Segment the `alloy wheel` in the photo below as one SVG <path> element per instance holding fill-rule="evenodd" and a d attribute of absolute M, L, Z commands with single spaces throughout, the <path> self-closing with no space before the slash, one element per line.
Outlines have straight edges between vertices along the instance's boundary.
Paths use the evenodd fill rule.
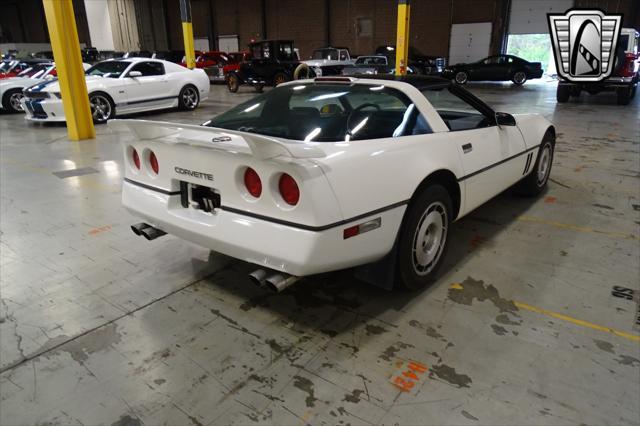
<path fill-rule="evenodd" d="M 413 247 L 412 254 L 413 266 L 416 273 L 421 276 L 427 275 L 434 268 L 442 254 L 447 235 L 447 223 L 448 225 L 447 211 L 443 203 L 438 201 L 429 205 L 420 219 L 413 238 Z"/>
<path fill-rule="evenodd" d="M 538 163 L 537 178 L 537 183 L 540 187 L 544 184 L 548 176 L 550 170 L 551 160 L 551 146 L 548 144 L 544 146 L 544 147 L 542 152 Z"/>
<path fill-rule="evenodd" d="M 9 103 L 11 107 L 14 111 L 23 111 L 23 107 L 22 106 L 21 101 L 24 97 L 23 93 L 21 92 L 17 92 L 10 95 L 9 99 Z"/>
<path fill-rule="evenodd" d="M 193 109 L 197 106 L 198 102 L 198 95 L 196 91 L 193 87 L 188 87 L 183 90 L 182 99 L 185 109 Z"/>
<path fill-rule="evenodd" d="M 103 122 L 109 119 L 112 113 L 112 109 L 110 101 L 105 97 L 101 95 L 93 95 L 90 99 L 90 104 L 92 116 L 95 121 L 99 122 Z"/>

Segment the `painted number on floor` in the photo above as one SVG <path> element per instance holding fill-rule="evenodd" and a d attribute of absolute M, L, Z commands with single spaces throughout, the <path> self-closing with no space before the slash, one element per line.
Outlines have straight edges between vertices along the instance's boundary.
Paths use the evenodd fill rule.
<path fill-rule="evenodd" d="M 421 363 L 414 361 L 407 362 L 403 362 L 398 371 L 390 379 L 393 384 L 402 391 L 409 393 L 420 380 L 423 374 L 427 371 L 427 367 Z"/>

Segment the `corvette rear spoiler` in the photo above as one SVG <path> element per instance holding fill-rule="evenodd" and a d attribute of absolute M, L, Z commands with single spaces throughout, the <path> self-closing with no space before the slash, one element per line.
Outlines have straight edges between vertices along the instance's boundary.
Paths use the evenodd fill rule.
<path fill-rule="evenodd" d="M 150 140 L 161 139 L 162 143 L 177 144 L 184 144 L 214 149 L 231 149 L 238 148 L 229 142 L 241 140 L 250 148 L 253 156 L 259 159 L 267 159 L 282 156 L 294 158 L 321 158 L 326 156 L 325 152 L 317 146 L 302 142 L 291 142 L 258 134 L 203 126 L 157 121 L 121 119 L 123 120 L 108 120 L 108 126 L 117 131 L 131 131 L 139 140 Z"/>

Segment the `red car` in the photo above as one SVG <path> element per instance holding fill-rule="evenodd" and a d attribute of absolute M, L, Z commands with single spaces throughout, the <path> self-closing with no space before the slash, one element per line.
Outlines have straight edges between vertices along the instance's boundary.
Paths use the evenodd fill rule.
<path fill-rule="evenodd" d="M 237 71 L 240 67 L 240 63 L 247 61 L 251 59 L 251 53 L 247 51 L 243 52 L 233 52 L 228 54 L 230 61 L 228 64 L 223 67 L 223 72 L 225 76 L 228 72 L 233 71 Z"/>
<path fill-rule="evenodd" d="M 196 61 L 196 68 L 201 68 L 205 69 L 210 67 L 217 66 L 221 61 L 226 62 L 228 58 L 226 52 L 216 51 L 205 52 L 195 51 Z M 187 67 L 186 60 L 187 59 L 183 59 L 181 65 Z"/>

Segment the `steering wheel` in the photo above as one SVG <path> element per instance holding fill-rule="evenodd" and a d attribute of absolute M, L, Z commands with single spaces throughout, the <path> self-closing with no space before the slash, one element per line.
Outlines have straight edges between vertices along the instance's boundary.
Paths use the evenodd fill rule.
<path fill-rule="evenodd" d="M 347 130 L 347 134 L 351 135 L 351 128 L 350 124 L 352 117 L 355 113 L 360 111 L 368 107 L 372 107 L 376 109 L 379 113 L 381 110 L 380 106 L 372 103 L 365 103 L 358 106 L 351 111 L 350 112 L 347 118 L 346 124 Z"/>

